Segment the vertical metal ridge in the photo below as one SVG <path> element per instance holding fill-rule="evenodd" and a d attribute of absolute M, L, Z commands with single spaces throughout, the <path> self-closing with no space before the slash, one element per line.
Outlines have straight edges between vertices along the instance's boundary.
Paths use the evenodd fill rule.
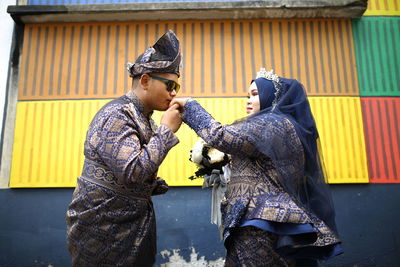
<path fill-rule="evenodd" d="M 256 49 L 254 45 L 254 40 L 255 40 L 253 27 L 253 22 L 250 21 L 248 24 L 249 40 L 250 52 L 251 50 L 250 58 L 251 70 L 250 75 L 251 77 L 255 77 L 256 72 L 256 68 L 255 63 L 256 65 L 255 55 Z"/>
<path fill-rule="evenodd" d="M 321 74 L 321 88 L 317 88 L 318 90 L 318 92 L 326 93 L 327 91 L 327 85 L 326 81 L 327 77 L 326 78 L 325 63 L 325 56 L 323 52 L 325 47 L 325 45 L 323 45 L 322 30 L 322 24 L 321 20 L 318 20 L 317 25 L 317 29 L 316 31 L 318 36 L 319 60 L 319 64 L 320 68 L 318 68 Z"/>
<path fill-rule="evenodd" d="M 112 67 L 112 63 L 114 62 L 113 60 L 109 60 L 110 50 L 110 36 L 111 26 L 109 25 L 107 25 L 106 31 L 106 35 L 105 40 L 106 38 L 105 49 L 104 61 L 103 75 L 102 94 L 103 95 L 107 95 L 108 90 L 109 88 L 107 83 L 108 77 L 108 72 L 109 68 L 111 71 Z M 113 58 L 118 58 L 116 57 L 115 57 Z"/>
<path fill-rule="evenodd" d="M 126 68 L 126 64 L 129 62 L 131 62 L 131 59 L 128 58 L 128 53 L 130 45 L 129 38 L 130 34 L 129 36 L 130 29 L 129 31 L 130 26 L 128 23 L 125 28 L 125 54 L 124 61 L 123 63 L 125 67 L 123 68 L 124 70 L 124 75 L 123 73 L 124 81 L 124 90 L 127 90 L 128 88 L 128 72 Z"/>
<path fill-rule="evenodd" d="M 347 49 L 345 49 L 344 42 L 345 35 L 343 33 L 343 27 L 341 22 L 339 19 L 338 24 L 338 29 L 339 35 L 338 33 L 339 41 L 339 53 L 341 56 L 342 54 L 341 59 L 344 59 L 344 63 L 346 64 L 341 64 L 343 69 L 343 73 L 346 74 L 350 72 L 351 71 L 347 69 L 347 65 L 346 62 L 349 62 L 348 50 L 352 48 L 350 47 Z M 349 90 L 348 75 L 343 75 L 343 90 L 347 95 Z"/>
<path fill-rule="evenodd" d="M 115 41 L 114 52 L 114 69 L 113 78 L 114 82 L 112 84 L 112 95 L 116 95 L 119 87 L 120 81 L 121 79 L 119 74 L 119 70 L 124 71 L 125 68 L 121 67 L 124 65 L 120 66 L 119 65 L 119 44 L 121 36 L 120 33 L 120 25 L 116 25 L 115 29 L 115 33 L 114 37 Z M 126 89 L 124 86 L 124 90 L 126 90 Z"/>
<path fill-rule="evenodd" d="M 37 92 L 36 88 L 37 76 L 39 61 L 40 53 L 39 53 L 41 45 L 41 32 L 42 28 L 40 26 L 37 30 L 36 45 L 35 54 L 34 52 L 33 58 L 34 64 L 33 73 L 31 89 L 31 95 L 35 96 Z"/>
<path fill-rule="evenodd" d="M 317 67 L 317 62 L 316 55 L 317 51 L 316 50 L 315 39 L 314 22 L 312 21 L 309 22 L 310 34 L 310 39 L 309 41 L 311 45 L 310 46 L 311 51 L 313 52 L 311 56 L 314 76 L 312 88 L 314 88 L 315 92 L 318 93 L 320 92 L 319 84 L 319 72 L 320 68 Z"/>
<path fill-rule="evenodd" d="M 238 93 L 237 92 L 237 82 L 236 63 L 236 57 L 235 33 L 235 23 L 233 22 L 230 23 L 231 27 L 231 52 L 232 64 L 230 70 L 231 68 L 232 74 L 232 80 L 233 84 L 232 89 L 234 94 Z"/>
<path fill-rule="evenodd" d="M 91 65 L 91 53 L 90 49 L 92 48 L 92 40 L 93 26 L 91 25 L 87 25 L 89 26 L 87 40 L 87 45 L 86 50 L 87 48 L 86 55 L 86 65 L 85 63 L 86 70 L 84 80 L 85 78 L 85 85 L 83 90 L 83 94 L 86 96 L 88 95 L 89 91 L 89 78 L 90 80 L 89 73 Z"/>
<path fill-rule="evenodd" d="M 389 174 L 389 177 L 397 178 L 396 173 L 397 175 L 396 156 L 395 151 L 399 146 L 396 142 L 397 140 L 393 137 L 398 135 L 394 128 L 391 124 L 392 120 L 386 118 L 381 122 L 385 124 L 383 128 L 387 128 L 387 135 L 386 137 L 392 145 L 392 146 L 387 147 L 386 151 L 387 155 L 388 161 L 386 162 Z M 389 117 L 392 111 L 394 114 L 397 110 L 389 110 L 390 108 L 390 101 L 384 101 L 384 107 L 386 116 Z M 399 150 L 397 154 L 398 156 L 399 154 Z"/>
<path fill-rule="evenodd" d="M 215 41 L 215 36 L 214 23 L 212 22 L 210 22 L 210 47 L 210 80 L 211 78 L 210 91 L 211 95 L 215 94 L 215 82 L 217 78 L 220 79 L 222 79 L 220 77 L 216 77 L 216 57 L 215 48 L 216 50 Z M 220 67 L 219 63 L 217 67 L 217 68 Z"/>
<path fill-rule="evenodd" d="M 370 178 L 371 182 L 374 177 L 378 177 L 376 164 L 378 161 L 378 154 L 375 150 L 375 146 L 371 145 L 371 143 L 375 141 L 373 127 L 371 118 L 372 116 L 372 110 L 365 99 L 361 98 L 362 103 L 363 115 L 364 130 L 364 134 L 366 142 L 366 146 L 368 165 L 370 176 Z"/>
<path fill-rule="evenodd" d="M 346 32 L 347 46 L 350 51 L 349 52 L 349 63 L 348 61 L 350 72 L 351 84 L 352 92 L 356 92 L 357 95 L 359 95 L 359 90 L 357 86 L 358 84 L 358 77 L 357 75 L 355 65 L 356 67 L 355 58 L 355 54 L 354 40 L 353 40 L 351 23 L 350 19 L 345 21 Z"/>
<path fill-rule="evenodd" d="M 68 58 L 67 76 L 65 92 L 67 96 L 71 94 L 71 88 L 72 90 L 71 81 L 71 74 L 73 55 L 74 47 L 75 31 L 75 27 L 76 26 L 72 25 L 68 28 L 72 30 L 71 31 L 69 39 L 69 48 L 68 52 L 69 52 L 67 56 Z"/>
<path fill-rule="evenodd" d="M 187 23 L 182 23 L 182 35 L 181 33 L 183 44 L 181 49 L 182 53 L 182 71 L 181 75 L 182 85 L 182 93 L 180 94 L 185 94 L 187 89 L 187 78 L 186 80 L 187 70 L 187 47 L 186 42 L 187 44 Z"/>
<path fill-rule="evenodd" d="M 304 67 L 306 70 L 309 66 L 309 61 L 308 63 L 309 55 L 307 37 L 307 23 L 306 21 L 302 21 L 303 44 L 304 48 L 304 53 L 305 51 L 304 58 Z M 311 86 L 310 85 L 310 71 L 305 71 L 305 78 L 304 83 L 306 84 L 306 88 L 312 90 Z"/>
<path fill-rule="evenodd" d="M 61 45 L 59 57 L 59 66 L 58 70 L 57 87 L 57 95 L 60 96 L 61 96 L 62 79 L 64 72 L 64 60 L 65 44 L 66 26 L 63 26 L 62 29 L 61 41 Z"/>
<path fill-rule="evenodd" d="M 97 37 L 95 45 L 95 47 L 94 62 L 91 62 L 90 67 L 91 70 L 94 70 L 93 79 L 93 85 L 92 85 L 88 88 L 91 95 L 95 97 L 98 97 L 98 91 L 99 77 L 99 73 L 100 63 L 99 65 L 100 58 L 103 54 L 104 53 L 100 53 L 100 48 L 101 42 L 100 42 L 103 30 L 101 29 L 104 28 L 100 25 L 97 25 L 97 31 L 94 32 L 97 33 Z"/>
<path fill-rule="evenodd" d="M 82 26 L 80 27 L 79 38 L 78 50 L 77 61 L 76 75 L 75 88 L 75 95 L 77 95 L 79 94 L 80 86 L 79 81 L 80 83 L 80 74 L 83 69 L 83 66 L 81 69 L 82 55 L 82 48 L 83 36 L 85 28 L 86 27 Z"/>
<path fill-rule="evenodd" d="M 226 79 L 228 78 L 226 74 L 226 70 L 225 51 L 225 43 L 224 38 L 225 40 L 225 35 L 224 30 L 225 32 L 224 22 L 221 22 L 220 25 L 220 54 L 219 52 L 221 59 L 220 57 L 221 71 L 221 82 L 222 82 L 221 86 L 222 94 L 226 93 L 227 89 L 226 84 Z"/>
<path fill-rule="evenodd" d="M 26 96 L 27 94 L 28 79 L 29 75 L 28 74 L 30 69 L 28 67 L 30 64 L 31 49 L 32 43 L 32 37 L 33 27 L 28 25 L 25 29 L 24 39 L 25 41 L 23 45 L 22 56 L 23 60 L 22 61 L 21 68 L 20 89 L 19 97 Z M 21 91 L 21 87 L 22 85 L 22 89 Z"/>
<path fill-rule="evenodd" d="M 250 52 L 250 48 L 247 46 L 249 43 L 247 40 L 245 43 L 245 39 L 248 40 L 248 27 L 246 27 L 247 22 L 239 22 L 239 51 L 236 52 L 240 54 L 241 74 L 241 82 L 239 82 L 240 86 L 238 92 L 242 94 L 243 95 L 246 93 L 247 89 L 247 84 L 249 79 L 247 73 L 250 68 L 251 70 L 251 64 L 248 64 L 246 58 L 247 58 L 251 57 L 247 54 Z"/>
<path fill-rule="evenodd" d="M 283 35 L 282 23 L 283 22 L 279 21 L 277 27 L 278 25 L 277 33 L 278 31 L 279 49 L 279 56 L 280 54 L 279 60 L 280 70 L 281 76 L 286 77 L 285 64 L 285 59 L 284 52 L 286 45 L 284 45 L 283 39 L 282 35 Z"/>
<path fill-rule="evenodd" d="M 331 24 L 331 29 L 333 37 L 332 36 L 333 46 L 334 55 L 333 53 L 334 59 L 335 69 L 334 73 L 336 74 L 336 78 L 335 76 L 337 83 L 337 90 L 340 92 L 342 92 L 343 87 L 342 87 L 340 66 L 339 65 L 339 57 L 337 41 L 339 38 L 335 37 L 338 36 L 337 33 L 336 29 L 335 31 L 336 26 L 334 21 L 332 19 Z"/>
<path fill-rule="evenodd" d="M 287 22 L 288 42 L 287 40 L 288 46 L 288 50 L 287 48 L 288 53 L 288 57 L 287 57 L 289 69 L 287 77 L 294 77 L 293 68 L 294 63 L 293 60 L 293 54 L 292 35 L 292 25 L 291 21 L 289 21 Z"/>
<path fill-rule="evenodd" d="M 295 56 L 296 60 L 297 64 L 296 63 L 297 71 L 297 77 L 301 77 L 302 75 L 301 61 L 300 52 L 300 45 L 299 28 L 299 23 L 300 22 L 296 21 L 294 23 L 294 30 L 296 42 L 296 51 L 295 49 L 296 58 Z M 296 77 L 295 75 L 294 77 Z"/>
<path fill-rule="evenodd" d="M 54 73 L 54 68 L 56 67 L 55 63 L 56 59 L 57 37 L 58 32 L 58 28 L 57 26 L 53 26 L 52 28 L 53 30 L 52 43 L 52 47 L 51 54 L 52 52 L 51 60 L 49 63 L 51 67 L 50 66 L 49 79 L 49 85 L 47 92 L 46 96 L 51 96 L 53 95 L 55 86 L 54 85 L 54 76 L 58 74 L 56 73 Z"/>
<path fill-rule="evenodd" d="M 200 82 L 200 93 L 203 94 L 204 94 L 205 90 L 205 68 L 204 59 L 205 43 L 204 23 L 202 22 L 200 22 L 200 78 L 199 76 Z"/>

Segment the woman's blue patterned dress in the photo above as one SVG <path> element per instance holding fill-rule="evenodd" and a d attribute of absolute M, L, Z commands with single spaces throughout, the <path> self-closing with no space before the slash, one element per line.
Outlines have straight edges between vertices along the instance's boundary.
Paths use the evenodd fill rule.
<path fill-rule="evenodd" d="M 276 253 L 279 242 L 284 242 L 285 231 L 298 230 L 302 237 L 312 238 L 296 244 L 296 248 L 304 248 L 301 255 L 296 255 L 302 258 L 315 258 L 314 251 L 323 258 L 327 258 L 336 253 L 335 248 L 340 241 L 336 234 L 320 219 L 297 204 L 291 196 L 283 188 L 277 179 L 277 171 L 268 157 L 258 151 L 250 140 L 250 136 L 262 138 L 274 144 L 278 149 L 277 153 L 284 155 L 282 160 L 290 163 L 286 171 L 286 175 L 296 175 L 304 169 L 304 154 L 302 144 L 291 122 L 287 119 L 272 116 L 269 120 L 255 118 L 250 122 L 246 120 L 230 125 L 222 125 L 216 121 L 193 99 L 184 106 L 183 121 L 211 146 L 231 155 L 231 175 L 226 194 L 221 204 L 222 218 L 224 230 L 223 236 L 228 252 L 226 262 L 226 266 L 241 266 L 249 258 L 247 262 L 253 262 L 247 266 L 290 266 L 295 263 L 291 260 L 283 258 Z M 235 244 L 235 238 L 243 240 Z M 314 250 L 310 252 L 307 248 L 316 248 Z M 266 228 L 270 231 L 260 231 Z M 319 248 L 323 248 L 322 254 Z"/>

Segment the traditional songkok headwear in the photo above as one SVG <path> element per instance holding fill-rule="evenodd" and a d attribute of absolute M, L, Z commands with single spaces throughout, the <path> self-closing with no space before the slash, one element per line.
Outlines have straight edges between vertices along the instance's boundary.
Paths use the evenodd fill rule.
<path fill-rule="evenodd" d="M 173 73 L 178 75 L 178 77 L 180 76 L 179 69 L 181 61 L 180 46 L 179 40 L 173 31 L 169 30 L 153 45 L 147 48 L 145 52 L 138 57 L 134 63 L 127 62 L 127 69 L 131 77 L 134 77 L 142 74 L 155 72 L 158 73 Z"/>

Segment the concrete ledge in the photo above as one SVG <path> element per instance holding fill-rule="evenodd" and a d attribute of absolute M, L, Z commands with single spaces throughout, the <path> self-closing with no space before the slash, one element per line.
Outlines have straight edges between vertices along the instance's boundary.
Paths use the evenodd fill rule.
<path fill-rule="evenodd" d="M 325 18 L 342 17 L 361 17 L 367 7 L 367 0 L 356 0 L 292 1 L 251 1 L 229 2 L 191 2 L 141 3 L 119 4 L 83 5 L 43 5 L 9 6 L 7 11 L 17 23 L 79 22 L 100 21 L 142 21 L 165 20 L 216 19 L 251 19 L 274 18 L 312 18 L 321 17 Z"/>

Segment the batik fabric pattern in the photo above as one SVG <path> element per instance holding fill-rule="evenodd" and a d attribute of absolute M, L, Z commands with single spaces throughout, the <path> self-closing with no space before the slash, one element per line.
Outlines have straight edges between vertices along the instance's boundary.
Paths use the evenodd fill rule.
<path fill-rule="evenodd" d="M 335 246 L 341 242 L 335 232 L 326 225 L 326 223 L 297 203 L 293 197 L 285 191 L 277 178 L 278 173 L 270 158 L 261 153 L 251 141 L 258 136 L 263 138 L 276 148 L 274 157 L 281 160 L 281 166 L 285 166 L 285 175 L 299 176 L 304 169 L 304 153 L 301 142 L 291 122 L 286 118 L 273 114 L 267 114 L 248 120 L 246 119 L 231 125 L 223 125 L 215 121 L 196 101 L 192 100 L 185 105 L 183 119 L 193 130 L 211 146 L 221 151 L 231 155 L 231 176 L 225 196 L 221 204 L 222 217 L 224 230 L 223 237 L 227 247 L 229 239 L 235 228 L 246 226 L 244 222 L 265 222 L 268 227 L 261 227 L 277 234 L 278 238 L 275 244 L 275 248 L 282 256 L 297 258 L 326 259 L 336 254 Z M 288 233 L 300 238 L 294 241 L 288 238 Z"/>
<path fill-rule="evenodd" d="M 236 228 L 232 231 L 230 240 L 227 244 L 227 252 L 225 260 L 225 267 L 237 267 L 241 266 L 252 267 L 266 266 L 271 267 L 292 267 L 296 266 L 296 261 L 293 259 L 286 259 L 281 257 L 274 249 L 277 239 L 277 235 L 274 234 L 255 227 L 250 226 L 248 227 Z"/>
<path fill-rule="evenodd" d="M 152 266 L 155 260 L 156 248 L 156 221 L 151 196 L 157 189 L 157 182 L 156 178 L 158 168 L 170 149 L 178 143 L 178 139 L 168 127 L 162 125 L 157 128 L 151 117 L 151 113 L 146 113 L 143 105 L 131 90 L 129 93 L 105 105 L 96 115 L 89 127 L 84 147 L 85 161 L 81 177 L 80 176 L 67 212 L 67 238 L 68 248 L 71 254 L 73 266 Z"/>
<path fill-rule="evenodd" d="M 169 29 L 154 45 L 147 48 L 145 52 L 138 57 L 134 63 L 127 62 L 127 70 L 131 77 L 135 77 L 142 74 L 155 72 L 156 73 L 173 73 L 180 76 L 179 70 L 181 61 L 180 44 L 178 39 L 174 32 Z"/>

